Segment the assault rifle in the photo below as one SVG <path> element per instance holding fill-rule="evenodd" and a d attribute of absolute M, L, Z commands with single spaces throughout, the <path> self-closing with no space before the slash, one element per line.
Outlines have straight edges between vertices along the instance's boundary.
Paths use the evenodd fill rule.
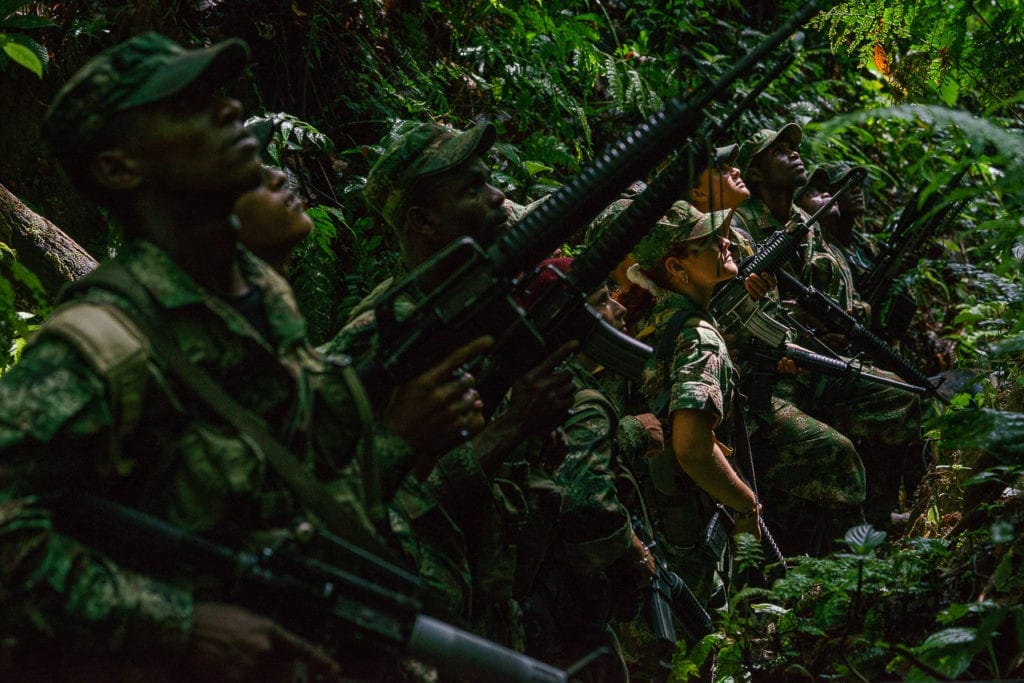
<path fill-rule="evenodd" d="M 444 674 L 459 678 L 514 683 L 566 683 L 570 678 L 566 672 L 420 613 L 422 606 L 417 596 L 418 578 L 351 544 L 307 524 L 300 525 L 285 544 L 255 552 L 240 551 L 186 531 L 164 521 L 95 496 L 68 494 L 50 502 L 58 529 L 113 556 L 131 554 L 124 561 L 163 571 L 172 566 L 216 576 L 225 586 L 226 593 L 220 597 L 270 617 L 323 648 L 341 662 L 366 649 L 386 654 L 405 654 L 436 666 Z M 312 547 L 322 552 L 326 560 L 313 559 L 301 550 Z M 297 543 L 301 548 L 285 547 Z"/>
<path fill-rule="evenodd" d="M 714 631 L 711 616 L 679 575 L 670 570 L 666 562 L 655 549 L 656 543 L 640 517 L 634 514 L 632 518 L 632 525 L 638 537 L 652 555 L 654 559 L 656 570 L 655 576 L 651 578 L 646 601 L 643 608 L 647 622 L 653 633 L 660 643 L 671 646 L 675 644 L 678 638 L 673 617 L 677 618 L 686 632 L 689 642 L 695 643 Z"/>
<path fill-rule="evenodd" d="M 488 333 L 497 340 L 484 373 L 490 381 L 477 385 L 486 404 L 493 406 L 515 377 L 568 339 L 579 339 L 582 351 L 612 371 L 636 377 L 650 355 L 650 348 L 611 327 L 585 305 L 585 296 L 600 284 L 644 233 L 604 233 L 565 277 L 571 288 L 557 287 L 527 316 L 517 302 L 524 274 L 593 220 L 608 203 L 698 130 L 706 107 L 820 9 L 813 1 L 794 13 L 785 24 L 714 83 L 684 101 L 676 98 L 599 156 L 596 162 L 578 174 L 522 219 L 502 233 L 492 245 L 480 245 L 468 238 L 457 240 L 420 267 L 388 293 L 376 307 L 379 344 L 376 359 L 359 369 L 368 387 L 389 386 L 408 380 L 433 366 L 452 349 L 477 336 Z M 415 308 L 404 315 L 398 302 L 415 301 Z"/>
<path fill-rule="evenodd" d="M 927 237 L 934 234 L 948 222 L 953 220 L 966 207 L 967 199 L 948 203 L 939 210 L 934 210 L 940 199 L 948 197 L 960 184 L 971 165 L 967 165 L 953 176 L 942 189 L 932 193 L 922 202 L 921 197 L 929 183 L 919 188 L 910 202 L 903 208 L 887 242 L 882 245 L 880 254 L 871 267 L 858 281 L 858 289 L 863 299 L 876 311 L 880 311 L 880 306 L 886 299 L 894 279 L 901 271 L 907 258 L 917 251 Z"/>
<path fill-rule="evenodd" d="M 836 203 L 854 184 L 862 181 L 866 173 L 863 169 L 856 169 L 847 175 L 845 184 L 806 221 L 790 220 L 783 228 L 772 233 L 756 253 L 741 260 L 738 266 L 738 275 L 722 284 L 715 293 L 709 306 L 723 332 L 730 333 L 746 330 L 769 347 L 776 348 L 784 343 L 788 330 L 787 326 L 764 313 L 758 303 L 752 300 L 747 292 L 743 281 L 748 275 L 777 271 L 793 259 L 814 223 Z"/>
<path fill-rule="evenodd" d="M 798 367 L 821 374 L 841 378 L 854 378 L 868 380 L 876 383 L 901 389 L 913 393 L 925 393 L 929 390 L 924 387 L 896 380 L 863 370 L 858 361 L 822 355 L 791 343 L 786 343 L 773 347 L 767 345 L 753 336 L 744 347 L 748 358 L 774 368 L 782 357 L 791 358 Z"/>
<path fill-rule="evenodd" d="M 879 364 L 891 370 L 911 384 L 920 387 L 930 395 L 945 402 L 927 376 L 905 359 L 891 346 L 868 329 L 817 288 L 805 284 L 783 269 L 778 269 L 775 273 L 780 290 L 789 293 L 802 308 L 825 324 L 833 331 L 843 334 L 869 354 Z"/>

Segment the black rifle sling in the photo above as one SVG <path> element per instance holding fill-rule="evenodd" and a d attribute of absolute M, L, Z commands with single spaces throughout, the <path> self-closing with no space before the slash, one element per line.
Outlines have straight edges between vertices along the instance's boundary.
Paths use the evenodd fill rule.
<path fill-rule="evenodd" d="M 675 348 L 675 343 L 682 329 L 688 321 L 698 317 L 692 309 L 686 308 L 677 311 L 672 315 L 662 331 L 654 350 L 654 356 L 658 361 L 666 364 L 671 363 Z M 656 397 L 652 410 L 655 416 L 659 417 L 665 413 L 671 396 L 671 382 L 666 378 L 666 389 Z M 665 427 L 671 429 L 670 415 L 666 415 L 665 420 Z"/>
<path fill-rule="evenodd" d="M 149 340 L 156 355 L 163 360 L 179 381 L 216 414 L 256 443 L 273 469 L 306 507 L 318 516 L 335 535 L 382 557 L 392 556 L 371 530 L 376 528 L 365 512 L 357 505 L 346 506 L 333 497 L 328 490 L 300 465 L 294 454 L 271 434 L 261 418 L 237 402 L 205 371 L 191 362 L 178 346 L 145 312 L 153 308 L 147 292 L 121 264 L 111 261 L 69 286 L 68 291 L 81 291 L 93 286 L 105 289 L 125 297 L 139 308 L 139 314 L 126 311 L 132 320 Z M 346 371 L 355 373 L 350 366 Z"/>

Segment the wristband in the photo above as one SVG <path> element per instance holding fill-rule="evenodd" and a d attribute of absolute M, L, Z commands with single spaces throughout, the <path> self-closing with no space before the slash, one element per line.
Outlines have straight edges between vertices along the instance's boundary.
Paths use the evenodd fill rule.
<path fill-rule="evenodd" d="M 752 509 L 748 511 L 738 511 L 734 512 L 734 519 L 743 519 L 752 518 L 760 515 L 763 506 L 759 503 L 756 503 Z"/>

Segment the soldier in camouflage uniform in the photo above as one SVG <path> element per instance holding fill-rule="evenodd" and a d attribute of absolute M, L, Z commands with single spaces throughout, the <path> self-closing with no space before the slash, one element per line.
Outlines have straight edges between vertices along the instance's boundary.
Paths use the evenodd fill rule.
<path fill-rule="evenodd" d="M 523 563 L 527 541 L 545 547 L 539 536 L 550 532 L 550 522 L 531 528 L 527 521 L 527 500 L 559 510 L 561 492 L 523 454 L 529 450 L 524 443 L 540 441 L 563 420 L 573 395 L 569 375 L 552 372 L 555 366 L 572 352 L 567 346 L 517 381 L 507 411 L 497 416 L 471 443 L 446 455 L 423 482 L 406 480 L 399 504 L 436 563 L 472 569 L 472 586 L 438 578 L 436 588 L 445 590 L 472 630 L 521 650 L 525 644 L 520 608 L 512 595 L 516 566 Z M 488 183 L 490 172 L 483 156 L 495 141 L 495 128 L 486 122 L 461 133 L 433 123 L 416 124 L 390 141 L 368 176 L 365 196 L 397 235 L 402 257 L 402 275 L 422 264 L 457 237 L 469 236 L 485 247 L 509 224 L 503 193 Z M 347 326 L 322 349 L 331 352 L 344 352 L 358 359 L 375 357 L 379 343 L 375 306 L 394 282 L 387 279 L 356 307 Z M 403 297 L 395 302 L 395 316 L 401 320 L 417 303 Z M 423 283 L 426 289 L 441 283 L 448 275 L 438 269 L 435 282 Z M 461 547 L 452 547 L 452 538 L 465 539 Z M 512 471 L 506 460 L 519 462 Z"/>
<path fill-rule="evenodd" d="M 822 238 L 819 251 L 813 254 L 801 272 L 801 280 L 819 289 L 864 325 L 871 326 L 871 307 L 859 297 L 851 268 L 845 255 L 838 245 L 837 236 L 840 230 L 841 212 L 841 202 L 836 202 L 829 211 L 819 218 Z M 827 171 L 819 167 L 809 174 L 807 182 L 798 192 L 795 198 L 796 205 L 810 214 L 814 213 L 831 198 L 833 187 L 841 186 L 843 179 L 839 179 L 834 186 Z"/>
<path fill-rule="evenodd" d="M 864 380 L 834 378 L 803 372 L 791 380 L 780 382 L 777 390 L 810 415 L 826 422 L 854 441 L 867 466 L 872 494 L 864 509 L 869 521 L 884 526 L 890 523 L 889 514 L 897 503 L 891 484 L 894 479 L 882 464 L 892 459 L 894 453 L 909 454 L 910 460 L 920 461 L 923 453 L 920 431 L 922 407 L 917 395 Z M 802 132 L 798 125 L 790 123 L 778 131 L 760 130 L 741 144 L 739 160 L 745 182 L 751 188 L 752 199 L 737 209 L 747 229 L 759 242 L 795 215 L 805 220 L 807 214 L 791 204 L 796 193 L 807 181 L 807 174 L 799 153 Z M 812 230 L 800 256 L 804 267 L 826 253 L 820 226 L 811 226 Z M 804 340 L 808 345 L 815 340 Z"/>
<path fill-rule="evenodd" d="M 846 386 L 831 393 L 833 405 L 830 410 L 835 419 L 850 421 L 842 416 L 860 406 L 858 417 L 866 425 L 850 425 L 851 432 L 862 439 L 865 460 L 870 464 L 868 516 L 871 521 L 882 526 L 889 522 L 889 514 L 898 507 L 901 483 L 907 495 L 912 495 L 926 467 L 924 445 L 919 437 L 923 408 L 919 397 L 894 388 L 874 386 L 864 383 L 863 387 Z M 852 271 L 843 251 L 836 246 L 833 238 L 840 230 L 840 205 L 838 201 L 820 221 L 822 229 L 820 245 L 801 271 L 801 280 L 817 288 L 866 327 L 871 326 L 871 307 L 858 295 Z M 819 169 L 810 174 L 807 184 L 798 193 L 796 202 L 809 212 L 816 211 L 830 199 L 833 188 L 840 187 L 846 176 L 833 182 L 826 171 Z M 835 352 L 852 355 L 859 350 L 850 345 L 845 335 L 826 331 L 817 336 Z M 895 437 L 889 440 L 880 434 L 883 422 L 889 419 L 911 420 L 911 424 L 898 429 Z M 866 366 L 873 374 L 899 381 L 898 375 L 877 368 Z M 821 388 L 806 388 L 810 396 L 805 401 L 813 402 Z"/>
<path fill-rule="evenodd" d="M 839 213 L 829 237 L 832 244 L 844 253 L 856 284 L 871 267 L 879 254 L 879 248 L 875 239 L 865 228 L 864 222 L 867 215 L 867 204 L 863 185 L 854 185 L 838 202 Z M 829 184 L 827 188 L 830 194 L 834 194 L 842 184 L 847 174 L 856 170 L 867 170 L 863 167 L 845 162 L 831 162 L 820 167 L 821 171 L 826 174 Z"/>
<path fill-rule="evenodd" d="M 299 661 L 336 676 L 339 666 L 313 646 L 266 617 L 223 601 L 216 581 L 183 567 L 169 567 L 157 577 L 130 571 L 56 531 L 34 495 L 92 491 L 181 527 L 246 549 L 303 517 L 320 522 L 274 471 L 257 441 L 203 408 L 202 400 L 171 374 L 134 321 L 147 320 L 244 407 L 259 417 L 344 511 L 350 523 L 336 531 L 375 547 L 378 530 L 363 504 L 366 493 L 361 479 L 341 476 L 359 440 L 397 468 L 411 469 L 460 437 L 464 411 L 478 409 L 477 398 L 449 373 L 485 347 L 470 346 L 396 392 L 392 406 L 373 422 L 360 421 L 358 382 L 344 364 L 328 362 L 310 348 L 290 288 L 269 266 L 237 246 L 237 224 L 230 214 L 238 196 L 260 184 L 259 144 L 242 126 L 239 102 L 213 93 L 244 68 L 248 47 L 236 39 L 188 51 L 157 34 L 143 34 L 110 49 L 85 65 L 57 95 L 43 128 L 65 168 L 87 194 L 108 208 L 124 229 L 127 243 L 114 262 L 99 267 L 130 284 L 130 293 L 93 285 L 52 315 L 0 383 L 0 589 L 5 598 L 0 634 L 10 649 L 4 658 L 21 676 L 77 680 L 95 662 L 103 680 L 115 680 L 130 667 L 151 667 L 138 679 L 291 680 Z"/>
<path fill-rule="evenodd" d="M 748 404 L 750 436 L 766 515 L 784 553 L 821 552 L 821 540 L 831 538 L 860 521 L 860 507 L 865 495 L 863 466 L 851 441 L 828 425 L 808 415 L 783 396 L 771 395 L 765 401 Z M 736 209 L 729 235 L 734 259 L 738 261 L 752 254 L 754 242 L 738 217 L 744 210 L 750 193 L 736 165 L 740 151 L 736 144 L 716 149 L 705 164 L 697 164 L 687 199 L 700 212 Z M 773 317 L 778 315 L 780 305 L 773 278 L 766 274 L 750 274 L 745 285 L 764 312 Z M 771 373 L 754 375 L 755 368 L 746 362 L 742 349 L 749 335 L 741 331 L 733 335 L 725 335 L 730 347 L 737 350 L 736 358 L 745 383 L 774 381 Z M 791 362 L 779 364 L 778 372 L 792 375 L 793 367 Z M 750 396 L 762 388 L 746 386 L 745 393 Z"/>
<path fill-rule="evenodd" d="M 760 503 L 730 458 L 732 450 L 733 405 L 737 374 L 725 343 L 707 309 L 715 285 L 736 276 L 737 267 L 730 254 L 727 234 L 731 212 L 700 214 L 677 202 L 633 251 L 638 263 L 631 271 L 631 277 L 640 281 L 654 296 L 654 304 L 640 337 L 658 349 L 645 369 L 640 391 L 666 426 L 666 445 L 663 453 L 650 459 L 650 477 L 656 497 L 655 505 L 669 562 L 702 601 L 709 601 L 714 590 L 714 571 L 727 548 L 704 543 L 705 532 L 719 502 L 733 511 L 734 530 L 759 536 Z"/>
<path fill-rule="evenodd" d="M 618 651 L 616 640 L 610 636 L 609 623 L 613 618 L 636 613 L 645 588 L 654 574 L 653 558 L 633 529 L 633 517 L 642 503 L 630 469 L 639 464 L 646 467 L 647 455 L 664 446 L 660 425 L 654 415 L 623 415 L 621 406 L 615 405 L 602 381 L 593 373 L 599 366 L 583 353 L 565 363 L 572 376 L 575 395 L 570 418 L 562 425 L 567 441 L 568 453 L 552 475 L 564 495 L 555 538 L 525 598 L 529 652 L 545 660 L 569 666 L 599 646 L 607 646 Z M 554 258 L 541 263 L 538 275 L 530 281 L 528 297 L 521 303 L 528 309 L 573 262 L 570 258 Z M 625 325 L 623 307 L 611 298 L 605 285 L 589 295 L 587 303 L 610 324 L 620 329 Z M 625 673 L 612 657 L 599 667 L 589 667 L 587 680 L 621 680 Z"/>

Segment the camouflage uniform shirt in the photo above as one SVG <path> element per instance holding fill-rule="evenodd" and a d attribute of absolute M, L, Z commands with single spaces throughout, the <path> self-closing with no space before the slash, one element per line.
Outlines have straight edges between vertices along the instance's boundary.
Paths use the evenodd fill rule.
<path fill-rule="evenodd" d="M 55 644 L 77 653 L 162 658 L 181 653 L 191 637 L 193 600 L 219 596 L 216 588 L 196 575 L 172 571 L 158 581 L 125 570 L 52 529 L 47 515 L 31 505 L 33 494 L 72 489 L 105 495 L 193 532 L 244 547 L 257 532 L 278 529 L 303 511 L 284 483 L 273 473 L 258 445 L 206 411 L 164 371 L 161 359 L 151 356 L 141 384 L 141 415 L 122 436 L 105 380 L 62 338 L 41 334 L 0 382 L 0 502 L 0 590 L 5 598 L 0 633 L 12 634 L 28 649 Z M 362 431 L 351 396 L 338 372 L 306 344 L 304 323 L 287 284 L 269 266 L 240 249 L 238 259 L 246 280 L 260 291 L 269 334 L 265 338 L 230 304 L 200 287 L 163 252 L 145 241 L 131 242 L 117 258 L 151 296 L 157 324 L 171 335 L 192 362 L 206 370 L 232 397 L 264 419 L 271 430 L 340 500 L 358 508 L 363 495 L 359 481 L 340 476 Z M 412 468 L 412 455 L 405 442 L 388 429 L 374 428 L 372 448 L 389 466 Z M 113 292 L 92 288 L 83 298 L 131 310 L 133 305 Z"/>

